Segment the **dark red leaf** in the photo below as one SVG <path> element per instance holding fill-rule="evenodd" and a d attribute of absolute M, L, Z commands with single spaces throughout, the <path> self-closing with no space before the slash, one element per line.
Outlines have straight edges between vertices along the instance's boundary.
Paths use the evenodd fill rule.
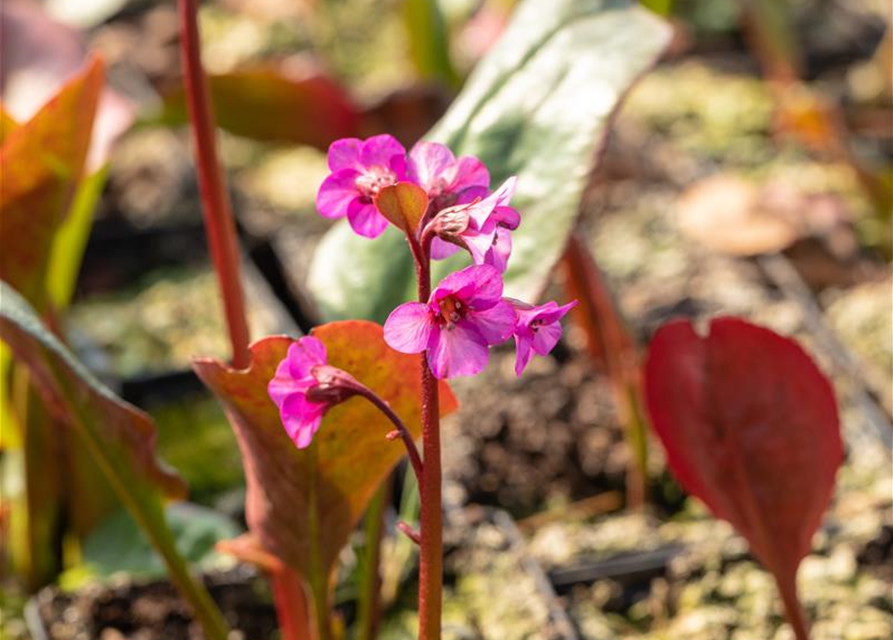
<path fill-rule="evenodd" d="M 799 624 L 794 585 L 799 562 L 809 553 L 811 539 L 832 496 L 836 472 L 843 458 L 837 407 L 831 384 L 804 350 L 794 341 L 735 317 L 713 319 L 708 336 L 699 336 L 688 321 L 671 322 L 660 329 L 652 341 L 644 370 L 646 399 L 652 423 L 665 448 L 673 473 L 688 492 L 704 501 L 714 514 L 730 522 L 748 541 L 755 556 L 775 575 L 799 637 L 805 637 L 804 625 Z"/>

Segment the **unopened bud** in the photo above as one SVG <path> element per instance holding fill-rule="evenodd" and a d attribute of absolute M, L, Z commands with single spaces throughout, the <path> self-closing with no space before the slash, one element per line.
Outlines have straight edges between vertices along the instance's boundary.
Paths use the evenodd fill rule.
<path fill-rule="evenodd" d="M 311 375 L 317 380 L 317 385 L 310 388 L 306 394 L 307 399 L 313 402 L 334 405 L 343 402 L 359 393 L 360 389 L 359 383 L 348 373 L 338 368 L 327 365 L 318 365 L 311 370 Z"/>

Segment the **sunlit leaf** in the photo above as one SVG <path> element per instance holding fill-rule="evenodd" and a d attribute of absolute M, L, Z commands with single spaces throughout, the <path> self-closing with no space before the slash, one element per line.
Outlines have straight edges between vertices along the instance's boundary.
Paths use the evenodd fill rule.
<path fill-rule="evenodd" d="M 2 103 L 0 103 L 0 145 L 12 131 L 19 126 L 18 122 L 4 109 Z"/>
<path fill-rule="evenodd" d="M 498 42 L 477 68 L 444 118 L 425 138 L 448 144 L 456 154 L 478 155 L 489 168 L 494 186 L 513 174 L 518 176 L 518 189 L 512 204 L 522 213 L 521 227 L 513 233 L 513 256 L 506 274 L 506 295 L 533 300 L 542 292 L 552 266 L 559 258 L 577 218 L 582 196 L 615 109 L 633 82 L 653 64 L 669 40 L 669 27 L 645 9 L 623 0 L 525 0 Z M 390 310 L 412 295 L 414 272 L 402 235 L 391 229 L 373 242 L 346 232 L 346 223 L 338 223 L 323 240 L 314 257 L 308 284 L 329 318 L 363 317 L 382 321 Z M 435 266 L 434 282 L 468 259 L 462 254 Z"/>
<path fill-rule="evenodd" d="M 0 146 L 0 173 L 4 177 L 0 213 L 5 238 L 15 238 L 15 242 L 5 242 L 0 257 L 0 278 L 13 286 L 41 312 L 46 306 L 46 281 L 49 255 L 56 233 L 69 209 L 84 171 L 94 119 L 104 76 L 103 65 L 98 59 L 93 59 L 80 74 L 73 79 L 29 121 L 14 130 Z"/>
<path fill-rule="evenodd" d="M 47 292 L 54 308 L 58 311 L 66 309 L 69 305 L 73 296 L 81 263 L 94 218 L 94 214 L 108 174 L 108 166 L 100 169 L 80 182 L 68 215 L 57 231 L 50 251 L 46 284 Z"/>
<path fill-rule="evenodd" d="M 27 366 L 31 382 L 40 394 L 45 408 L 63 429 L 70 429 L 89 452 L 98 468 L 114 488 L 119 498 L 162 556 L 173 581 L 193 607 L 205 626 L 205 633 L 211 638 L 226 637 L 225 625 L 206 592 L 191 578 L 181 557 L 177 553 L 173 537 L 165 522 L 163 505 L 166 498 L 180 499 L 185 497 L 186 489 L 181 480 L 155 456 L 155 427 L 149 416 L 118 398 L 92 375 L 44 325 L 28 302 L 5 282 L 0 282 L 0 339 L 9 346 L 15 358 Z"/>
<path fill-rule="evenodd" d="M 47 7 L 37 2 L 2 2 L 0 6 L 0 25 L 3 63 L 0 67 L 0 83 L 3 89 L 4 108 L 19 122 L 27 122 L 68 82 L 81 73 L 88 58 L 88 48 L 84 34 L 71 26 L 57 21 L 47 13 Z M 101 93 L 87 161 L 87 172 L 92 174 L 106 162 L 111 145 L 118 136 L 131 126 L 135 118 L 135 105 L 128 99 L 107 86 Z M 66 2 L 71 7 L 79 7 L 90 2 Z"/>
<path fill-rule="evenodd" d="M 713 319 L 707 336 L 699 336 L 688 321 L 675 321 L 661 328 L 652 339 L 644 370 L 645 393 L 652 424 L 664 446 L 672 472 L 688 492 L 704 501 L 715 515 L 728 521 L 747 539 L 755 556 L 775 575 L 788 611 L 800 611 L 796 603 L 796 574 L 800 561 L 810 552 L 811 540 L 832 497 L 836 472 L 843 458 L 837 406 L 831 384 L 797 342 L 737 318 Z"/>
<path fill-rule="evenodd" d="M 222 128 L 234 134 L 264 141 L 275 141 L 311 145 L 325 150 L 335 139 L 357 135 L 359 117 L 355 107 L 341 86 L 319 70 L 308 68 L 293 70 L 280 66 L 267 65 L 242 69 L 226 73 L 209 76 L 209 85 L 218 124 Z M 169 124 L 182 124 L 188 121 L 183 91 L 181 86 L 166 98 L 162 121 Z"/>
<path fill-rule="evenodd" d="M 406 234 L 411 235 L 415 234 L 428 206 L 428 198 L 425 190 L 411 183 L 403 182 L 392 186 L 386 187 L 379 192 L 375 199 L 375 205 L 379 212 L 393 224 Z"/>
<path fill-rule="evenodd" d="M 311 447 L 299 451 L 283 429 L 277 409 L 267 394 L 267 386 L 293 340 L 286 337 L 270 337 L 251 346 L 252 362 L 248 370 L 234 370 L 215 360 L 199 359 L 194 366 L 199 376 L 214 391 L 228 411 L 243 453 L 248 491 L 245 510 L 249 526 L 264 546 L 310 580 L 314 571 L 313 558 L 315 554 L 326 576 L 378 486 L 405 453 L 402 443 L 385 439 L 394 426 L 364 398 L 354 398 L 328 411 Z M 397 353 L 385 345 L 381 326 L 365 321 L 348 321 L 321 325 L 312 333 L 326 345 L 329 364 L 346 370 L 388 402 L 416 438 L 421 432 L 419 358 Z M 451 412 L 457 405 L 447 386 L 441 386 L 441 405 L 443 413 Z"/>

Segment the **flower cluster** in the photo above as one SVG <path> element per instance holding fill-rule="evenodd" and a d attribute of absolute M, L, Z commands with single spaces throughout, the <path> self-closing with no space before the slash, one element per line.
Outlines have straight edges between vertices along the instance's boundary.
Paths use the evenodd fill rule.
<path fill-rule="evenodd" d="M 517 182 L 513 176 L 490 194 L 490 173 L 479 159 L 467 156 L 457 158 L 446 145 L 421 141 L 408 152 L 392 136 L 380 135 L 365 140 L 345 139 L 331 144 L 327 159 L 332 172 L 320 187 L 316 203 L 321 215 L 331 218 L 345 217 L 359 235 L 375 238 L 385 230 L 389 221 L 375 208 L 375 198 L 382 189 L 406 181 L 422 188 L 428 196 L 428 207 L 415 234 L 420 241 L 431 231 L 430 258 L 444 258 L 463 248 L 468 251 L 474 264 L 443 279 L 426 302 L 407 302 L 393 311 L 385 323 L 385 340 L 393 349 L 405 353 L 426 353 L 429 366 L 438 379 L 477 374 L 487 365 L 490 348 L 514 336 L 516 347 L 516 375 L 520 375 L 534 354 L 546 355 L 554 347 L 561 335 L 560 320 L 575 303 L 560 306 L 553 302 L 538 307 L 503 297 L 502 273 L 506 270 L 512 247 L 511 234 L 521 223 L 520 213 L 509 205 Z"/>
<path fill-rule="evenodd" d="M 559 306 L 555 301 L 536 306 L 503 296 L 503 278 L 512 250 L 511 234 L 521 223 L 521 214 L 509 204 L 516 188 L 516 178 L 509 178 L 491 194 L 489 172 L 480 160 L 466 156 L 458 158 L 444 144 L 418 142 L 408 154 L 400 143 L 388 134 L 365 139 L 343 139 L 331 144 L 328 154 L 330 173 L 316 195 L 319 213 L 326 218 L 346 217 L 352 229 L 361 236 L 375 238 L 382 234 L 390 222 L 375 205 L 383 189 L 407 182 L 425 191 L 428 204 L 415 229 L 403 229 L 421 250 L 416 260 L 441 259 L 465 248 L 474 264 L 444 277 L 426 301 L 409 302 L 396 307 L 384 325 L 384 340 L 396 351 L 411 354 L 424 353 L 434 377 L 441 379 L 478 374 L 487 366 L 490 348 L 513 337 L 516 345 L 515 373 L 520 376 L 534 354 L 547 355 L 561 338 L 560 320 L 576 303 Z M 325 347 L 315 338 L 306 336 L 292 345 L 269 385 L 269 394 L 279 409 L 286 430 L 299 449 L 309 445 L 327 409 L 357 394 L 373 395 L 347 373 L 327 365 Z"/>

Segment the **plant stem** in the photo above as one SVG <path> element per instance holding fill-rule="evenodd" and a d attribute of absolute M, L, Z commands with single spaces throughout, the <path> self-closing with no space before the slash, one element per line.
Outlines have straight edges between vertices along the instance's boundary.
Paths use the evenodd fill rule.
<path fill-rule="evenodd" d="M 602 275 L 591 253 L 584 243 L 575 232 L 570 238 L 564 257 L 567 274 L 567 287 L 571 296 L 581 301 L 576 313 L 586 334 L 590 355 L 596 366 L 603 363 L 612 385 L 616 409 L 633 462 L 627 469 L 626 506 L 640 508 L 646 500 L 647 476 L 647 429 L 642 411 L 641 389 L 639 382 L 638 356 L 634 341 L 605 283 Z"/>
<path fill-rule="evenodd" d="M 234 219 L 216 149 L 216 128 L 207 79 L 202 68 L 197 17 L 198 0 L 178 0 L 181 32 L 181 48 L 187 104 L 192 126 L 199 183 L 203 207 L 204 222 L 212 259 L 220 286 L 232 350 L 233 365 L 238 368 L 248 367 L 250 361 L 248 324 L 240 275 L 240 260 Z"/>
<path fill-rule="evenodd" d="M 808 626 L 806 620 L 802 607 L 797 596 L 796 572 L 788 579 L 782 580 L 777 573 L 774 572 L 777 586 L 781 595 L 787 619 L 793 630 L 797 640 L 809 640 Z"/>
<path fill-rule="evenodd" d="M 366 511 L 364 522 L 364 545 L 362 555 L 363 561 L 361 567 L 357 617 L 357 640 L 375 640 L 380 619 L 380 604 L 381 578 L 379 568 L 381 560 L 381 549 L 385 510 L 387 506 L 391 487 L 391 479 L 389 476 L 380 486 Z"/>
<path fill-rule="evenodd" d="M 309 636 L 310 625 L 308 608 L 306 595 L 301 577 L 293 570 L 283 564 L 277 570 L 269 574 L 280 633 L 283 640 L 307 640 Z"/>
<path fill-rule="evenodd" d="M 377 408 L 393 423 L 403 442 L 407 451 L 410 461 L 418 482 L 422 483 L 424 465 L 411 434 L 406 427 L 402 420 L 392 409 L 388 403 L 381 398 L 373 391 L 361 383 L 355 382 L 354 387 L 358 393 L 369 401 Z"/>
<path fill-rule="evenodd" d="M 423 454 L 424 460 L 422 479 L 420 483 L 421 501 L 420 525 L 421 531 L 419 567 L 419 640 L 441 640 L 442 580 L 443 573 L 442 542 L 442 486 L 438 384 L 428 364 L 426 354 L 422 353 L 420 357 L 422 389 Z M 426 304 L 431 294 L 429 250 L 424 245 L 416 262 L 419 301 Z"/>

